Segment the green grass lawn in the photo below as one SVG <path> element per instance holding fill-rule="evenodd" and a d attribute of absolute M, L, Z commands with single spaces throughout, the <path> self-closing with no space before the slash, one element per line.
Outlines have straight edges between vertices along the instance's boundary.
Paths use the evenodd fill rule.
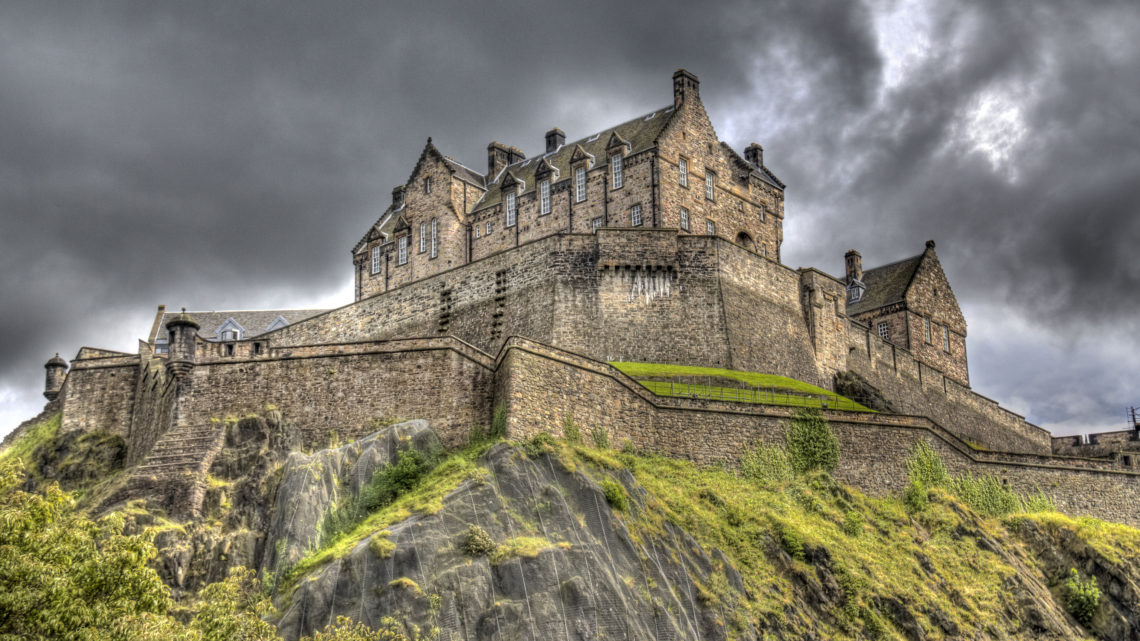
<path fill-rule="evenodd" d="M 649 363 L 623 362 L 610 362 L 612 366 L 634 379 L 658 396 L 699 397 L 750 403 L 804 407 L 821 407 L 825 401 L 829 409 L 837 409 L 857 411 L 872 411 L 859 403 L 809 383 L 783 376 L 718 368 Z M 645 380 L 650 379 L 690 379 L 708 377 L 710 383 L 670 380 Z M 731 386 L 730 381 L 742 383 L 741 387 Z"/>

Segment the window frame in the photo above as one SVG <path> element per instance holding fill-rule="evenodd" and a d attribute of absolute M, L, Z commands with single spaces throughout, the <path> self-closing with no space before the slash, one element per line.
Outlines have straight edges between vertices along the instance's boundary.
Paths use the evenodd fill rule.
<path fill-rule="evenodd" d="M 716 223 L 712 219 L 706 218 L 706 235 L 716 235 Z"/>
<path fill-rule="evenodd" d="M 438 256 L 438 219 L 434 218 L 431 221 L 430 256 L 433 259 Z"/>
<path fill-rule="evenodd" d="M 690 217 L 690 211 L 685 207 L 680 207 L 680 226 L 682 230 L 687 231 L 691 231 Z"/>
<path fill-rule="evenodd" d="M 511 191 L 506 194 L 505 203 L 505 226 L 508 228 L 513 227 L 517 224 L 518 206 L 517 194 L 513 191 Z"/>
<path fill-rule="evenodd" d="M 371 249 L 371 269 L 370 273 L 373 275 L 380 273 L 380 245 L 374 245 Z"/>
<path fill-rule="evenodd" d="M 430 195 L 432 190 L 432 184 L 431 177 L 425 177 L 423 181 L 423 193 L 426 195 Z"/>
<path fill-rule="evenodd" d="M 604 225 L 604 221 L 603 217 L 595 217 L 591 222 L 592 232 L 596 232 L 599 229 Z"/>
<path fill-rule="evenodd" d="M 612 189 L 616 190 L 622 188 L 624 184 L 623 167 L 623 158 L 621 154 L 617 153 L 610 156 L 611 174 L 611 179 Z"/>
<path fill-rule="evenodd" d="M 643 225 L 642 208 L 640 203 L 633 205 L 630 210 L 630 218 L 631 226 L 637 227 Z"/>
<path fill-rule="evenodd" d="M 946 325 L 942 325 L 943 351 L 948 354 L 951 352 L 950 336 L 949 335 L 950 333 Z"/>
<path fill-rule="evenodd" d="M 539 182 L 540 210 L 540 215 L 547 215 L 551 213 L 551 183 L 550 179 L 545 179 Z"/>
<path fill-rule="evenodd" d="M 408 261 L 408 241 L 409 235 L 403 235 L 397 240 L 398 250 L 398 265 L 405 265 Z"/>
<path fill-rule="evenodd" d="M 705 199 L 711 201 L 715 201 L 715 189 L 716 173 L 712 170 L 706 168 L 705 177 Z"/>
<path fill-rule="evenodd" d="M 883 321 L 878 323 L 877 330 L 879 338 L 885 341 L 890 341 L 890 330 L 888 322 Z"/>
<path fill-rule="evenodd" d="M 427 226 L 427 222 L 420 222 L 420 231 L 419 246 L 418 253 L 424 253 L 427 249 L 426 238 Z"/>
<path fill-rule="evenodd" d="M 587 195 L 586 167 L 583 165 L 579 165 L 575 170 L 575 194 L 576 202 L 585 202 Z"/>
<path fill-rule="evenodd" d="M 925 344 L 932 344 L 932 332 L 931 321 L 929 317 L 923 317 L 923 325 Z"/>
<path fill-rule="evenodd" d="M 682 156 L 678 160 L 679 181 L 679 185 L 683 187 L 689 187 L 688 172 L 688 159 Z"/>

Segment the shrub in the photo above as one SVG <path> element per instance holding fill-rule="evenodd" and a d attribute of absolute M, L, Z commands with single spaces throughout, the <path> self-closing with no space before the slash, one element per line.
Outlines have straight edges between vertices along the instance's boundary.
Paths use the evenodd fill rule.
<path fill-rule="evenodd" d="M 1084 626 L 1090 625 L 1099 607 L 1100 593 L 1095 576 L 1091 576 L 1083 582 L 1077 570 L 1073 567 L 1066 582 L 1067 596 L 1066 605 L 1069 612 L 1076 620 Z"/>
<path fill-rule="evenodd" d="M 550 452 L 554 450 L 556 444 L 553 438 L 545 432 L 541 432 L 535 436 L 528 442 L 524 446 L 524 450 L 528 456 L 537 457 Z"/>
<path fill-rule="evenodd" d="M 498 547 L 488 533 L 482 528 L 476 525 L 470 525 L 460 544 L 460 549 L 466 554 L 472 556 L 489 556 L 495 553 Z"/>
<path fill-rule="evenodd" d="M 502 438 L 506 436 L 507 432 L 508 411 L 505 405 L 499 405 L 495 410 L 492 419 L 489 435 L 493 438 Z"/>
<path fill-rule="evenodd" d="M 907 512 L 912 514 L 924 511 L 927 506 L 927 491 L 921 482 L 912 480 L 908 485 L 903 496 L 903 502 Z"/>
<path fill-rule="evenodd" d="M 576 445 L 581 443 L 581 431 L 570 414 L 565 414 L 562 425 L 563 429 L 563 437 L 568 442 Z"/>
<path fill-rule="evenodd" d="M 627 509 L 627 500 L 626 493 L 621 484 L 611 479 L 604 479 L 601 483 L 602 489 L 607 501 L 615 510 L 624 511 Z"/>
<path fill-rule="evenodd" d="M 951 480 L 948 470 L 938 454 L 926 440 L 918 442 L 912 450 L 911 454 L 906 463 L 908 474 L 910 481 L 919 483 L 925 487 L 947 486 Z"/>
<path fill-rule="evenodd" d="M 798 473 L 805 473 L 817 469 L 832 473 L 838 463 L 839 457 L 838 441 L 819 409 L 809 408 L 798 411 L 792 419 L 787 432 L 787 452 L 793 469 Z"/>
<path fill-rule="evenodd" d="M 744 477 L 765 482 L 780 483 L 792 480 L 794 473 L 787 451 L 783 447 L 758 444 L 743 455 L 740 462 L 741 472 Z"/>
<path fill-rule="evenodd" d="M 374 471 L 371 479 L 361 490 L 358 496 L 350 497 L 326 512 L 320 528 L 320 540 L 322 546 L 332 541 L 342 534 L 349 531 L 370 514 L 388 505 L 402 494 L 413 488 L 421 478 L 433 469 L 439 456 L 435 453 L 426 453 L 417 449 L 408 449 L 400 452 L 395 464 L 385 466 Z"/>
<path fill-rule="evenodd" d="M 369 542 L 369 548 L 379 559 L 386 559 L 390 558 L 395 550 L 396 546 L 391 540 L 387 538 L 390 533 L 388 530 L 383 530 L 374 534 Z"/>
<path fill-rule="evenodd" d="M 847 511 L 844 515 L 844 520 L 842 525 L 842 529 L 845 534 L 852 537 L 856 537 L 860 536 L 863 530 L 864 521 L 862 515 L 855 511 Z"/>
<path fill-rule="evenodd" d="M 1021 510 L 1022 502 L 1020 497 L 1016 493 L 1004 486 L 998 478 L 992 475 L 983 475 L 976 477 L 967 473 L 966 475 L 954 478 L 951 482 L 951 492 L 975 511 L 984 516 L 1002 516 Z"/>
<path fill-rule="evenodd" d="M 780 542 L 783 549 L 791 556 L 795 559 L 802 561 L 805 559 L 805 555 L 802 537 L 798 531 L 788 526 L 780 527 Z"/>
<path fill-rule="evenodd" d="M 591 431 L 591 436 L 595 446 L 598 449 L 609 449 L 610 446 L 608 434 L 603 427 L 594 427 Z"/>
<path fill-rule="evenodd" d="M 1027 495 L 1022 498 L 1022 511 L 1027 513 L 1046 512 L 1052 512 L 1056 511 L 1056 506 L 1054 500 L 1042 492 L 1039 489 L 1036 493 Z"/>

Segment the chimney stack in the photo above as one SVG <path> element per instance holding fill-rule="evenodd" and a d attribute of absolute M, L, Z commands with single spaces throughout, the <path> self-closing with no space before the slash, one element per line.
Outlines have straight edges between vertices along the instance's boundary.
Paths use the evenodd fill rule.
<path fill-rule="evenodd" d="M 684 69 L 679 69 L 673 74 L 674 94 L 674 108 L 678 108 L 688 99 L 699 100 L 699 81 L 696 75 L 689 72 Z"/>
<path fill-rule="evenodd" d="M 763 147 L 758 143 L 753 142 L 745 150 L 744 156 L 747 161 L 752 164 L 759 167 L 763 167 Z"/>
<path fill-rule="evenodd" d="M 546 154 L 555 151 L 565 143 L 566 136 L 564 132 L 556 127 L 545 133 L 545 142 Z"/>
<path fill-rule="evenodd" d="M 855 281 L 862 282 L 863 271 L 861 261 L 861 254 L 856 250 L 852 249 L 845 252 L 846 276 L 846 281 L 849 284 Z"/>

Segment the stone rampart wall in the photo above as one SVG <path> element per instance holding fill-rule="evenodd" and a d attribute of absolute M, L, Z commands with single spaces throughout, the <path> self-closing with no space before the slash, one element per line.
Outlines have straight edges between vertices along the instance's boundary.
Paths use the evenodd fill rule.
<path fill-rule="evenodd" d="M 545 431 L 560 436 L 566 416 L 572 418 L 587 439 L 593 429 L 604 429 L 615 448 L 628 441 L 635 448 L 703 463 L 736 463 L 740 455 L 758 441 L 773 444 L 783 442 L 785 425 L 795 409 L 790 408 L 655 397 L 616 370 L 593 360 L 523 340 L 511 341 L 500 356 L 495 386 L 509 410 L 508 427 L 511 437 L 526 438 Z M 827 412 L 828 418 L 840 441 L 842 459 L 836 476 L 871 493 L 898 492 L 907 485 L 905 459 L 920 440 L 931 442 L 954 473 L 994 474 L 1021 492 L 1044 491 L 1066 512 L 1140 525 L 1140 513 L 1134 508 L 1140 496 L 1140 476 L 1094 460 L 1030 455 L 994 455 L 975 451 L 937 424 L 919 417 L 891 416 L 846 412 Z"/>
<path fill-rule="evenodd" d="M 174 380 L 166 371 L 164 360 L 145 353 L 141 354 L 136 383 L 134 401 L 127 437 L 128 445 L 128 465 L 133 465 L 143 461 L 155 443 L 171 426 L 175 387 Z"/>
<path fill-rule="evenodd" d="M 139 367 L 139 356 L 112 355 L 73 360 L 61 392 L 63 400 L 62 432 L 77 430 L 102 430 L 128 437 L 134 403 Z"/>
<path fill-rule="evenodd" d="M 850 352 L 848 356 L 848 368 L 858 373 L 879 389 L 903 412 L 935 417 L 962 437 L 989 449 L 1041 454 L 1052 454 L 1050 432 L 1026 421 L 1023 417 L 1003 408 L 996 402 L 976 393 L 933 368 L 915 359 L 911 353 L 879 338 L 871 329 L 852 321 L 849 325 Z"/>

